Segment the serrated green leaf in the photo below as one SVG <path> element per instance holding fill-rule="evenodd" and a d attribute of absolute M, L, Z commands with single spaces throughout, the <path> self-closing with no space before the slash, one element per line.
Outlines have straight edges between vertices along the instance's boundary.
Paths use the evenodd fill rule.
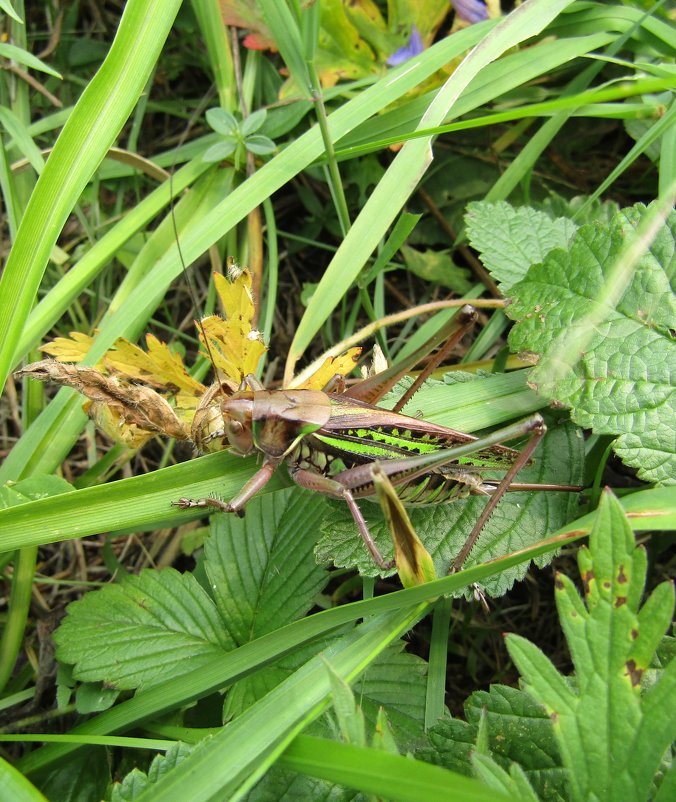
<path fill-rule="evenodd" d="M 332 670 L 331 665 L 327 664 L 331 687 L 331 694 L 332 708 L 335 714 L 343 741 L 358 746 L 366 746 L 366 732 L 364 716 L 359 706 L 356 702 L 354 694 L 348 683 L 341 678 Z"/>
<path fill-rule="evenodd" d="M 507 294 L 515 283 L 523 279 L 531 265 L 542 262 L 548 253 L 557 248 L 566 248 L 577 229 L 576 224 L 562 216 L 554 219 L 544 212 L 528 207 L 515 208 L 503 201 L 497 203 L 479 202 L 468 203 L 465 219 L 470 244 L 479 251 L 482 262 L 499 284 L 502 291 Z"/>
<path fill-rule="evenodd" d="M 476 691 L 465 701 L 465 721 L 454 719 L 442 719 L 428 734 L 433 749 L 424 749 L 416 753 L 423 759 L 443 766 L 451 770 L 471 776 L 473 772 L 470 758 L 477 738 L 479 722 L 483 719 L 488 737 L 488 744 L 491 756 L 503 770 L 508 770 L 514 764 L 518 764 L 542 802 L 566 802 L 568 798 L 565 776 L 551 722 L 544 709 L 522 690 L 501 685 L 492 685 L 489 691 Z"/>
<path fill-rule="evenodd" d="M 246 517 L 218 514 L 211 517 L 211 535 L 205 543 L 205 567 L 214 597 L 232 642 L 240 645 L 302 617 L 309 611 L 328 578 L 326 569 L 316 563 L 313 553 L 325 507 L 324 499 L 316 495 L 287 490 L 257 499 L 247 506 Z"/>
<path fill-rule="evenodd" d="M 325 508 L 325 501 L 317 495 L 295 493 L 289 490 L 258 499 L 248 505 L 245 518 L 217 514 L 211 518 L 211 535 L 205 543 L 205 568 L 216 603 L 232 641 L 239 646 L 302 617 L 309 611 L 328 579 L 328 572 L 314 559 L 314 549 Z M 322 644 L 315 643 L 307 649 L 298 651 L 280 663 L 263 669 L 235 684 L 228 692 L 224 712 L 226 720 L 240 713 L 272 689 L 321 648 Z"/>
<path fill-rule="evenodd" d="M 69 756 L 49 771 L 40 775 L 39 786 L 48 800 L 59 800 L 59 802 L 81 802 L 88 799 L 102 799 L 110 782 L 110 770 L 109 759 L 105 749 L 95 748 L 82 751 Z M 13 795 L 6 798 L 15 801 Z M 4 794 L 5 788 L 3 784 L 2 789 Z"/>
<path fill-rule="evenodd" d="M 400 641 L 390 646 L 378 659 L 373 662 L 359 681 L 355 684 L 354 689 L 367 723 L 367 731 L 373 731 L 377 724 L 380 709 L 385 708 L 398 748 L 403 752 L 416 748 L 425 740 L 423 734 L 427 670 L 427 663 L 417 656 L 404 651 L 405 644 Z"/>
<path fill-rule="evenodd" d="M 234 644 L 221 619 L 213 602 L 192 575 L 179 573 L 172 568 L 160 571 L 146 570 L 138 576 L 129 576 L 123 583 L 92 592 L 69 606 L 66 617 L 54 635 L 59 660 L 74 664 L 74 678 L 86 681 L 101 681 L 117 689 L 148 687 L 196 668 L 199 664 L 234 648 Z"/>
<path fill-rule="evenodd" d="M 574 684 L 562 677 L 541 651 L 522 638 L 508 637 L 507 648 L 526 682 L 528 692 L 544 706 L 550 716 L 568 774 L 572 800 L 602 799 L 610 802 L 626 800 L 647 800 L 651 793 L 651 784 L 666 749 L 676 736 L 673 703 L 676 690 L 676 671 L 673 662 L 642 698 L 640 681 L 649 664 L 646 658 L 650 645 L 654 654 L 662 633 L 670 622 L 674 606 L 674 588 L 666 582 L 653 591 L 650 614 L 655 627 L 639 616 L 637 583 L 642 590 L 645 577 L 643 560 L 636 561 L 631 530 L 619 504 L 608 491 L 603 497 L 590 538 L 591 560 L 583 557 L 588 604 L 584 608 L 571 581 L 558 577 L 556 587 L 557 606 L 575 667 Z"/>
<path fill-rule="evenodd" d="M 485 527 L 466 563 L 470 566 L 502 555 L 536 542 L 574 518 L 578 502 L 576 495 L 563 492 L 526 492 L 506 494 Z M 468 536 L 486 500 L 476 498 L 423 508 L 408 508 L 409 515 L 418 535 L 433 558 L 438 577 L 445 574 Z M 583 442 L 576 427 L 569 425 L 553 425 L 534 455 L 534 463 L 519 474 L 518 481 L 580 484 L 583 458 Z M 379 573 L 359 537 L 352 517 L 342 504 L 331 503 L 321 527 L 323 535 L 316 548 L 317 559 L 333 561 L 337 566 L 357 566 L 362 574 L 374 576 Z M 385 559 L 391 558 L 392 548 L 389 532 L 376 505 L 365 501 L 361 507 L 372 534 Z M 486 584 L 487 593 L 500 596 L 525 574 L 527 566 L 523 564 L 506 571 Z M 549 557 L 537 564 L 547 564 Z"/>
<path fill-rule="evenodd" d="M 359 792 L 332 784 L 325 781 L 300 774 L 274 766 L 249 793 L 245 798 L 246 802 L 292 802 L 297 802 L 301 800 L 319 800 L 323 802 L 363 802 L 364 798 Z"/>
<path fill-rule="evenodd" d="M 156 756 L 153 760 L 147 773 L 135 769 L 128 773 L 120 783 L 115 783 L 112 788 L 111 802 L 135 802 L 148 787 L 155 783 L 181 762 L 198 747 L 179 742 L 169 748 L 165 754 Z"/>
<path fill-rule="evenodd" d="M 530 785 L 526 776 L 517 763 L 510 766 L 509 772 L 504 769 L 494 760 L 490 756 L 475 752 L 472 756 L 472 763 L 478 778 L 486 785 L 497 792 L 512 795 L 523 802 L 539 802 L 538 798 Z"/>
<path fill-rule="evenodd" d="M 531 268 L 525 279 L 512 287 L 513 302 L 507 308 L 507 314 L 518 322 L 510 334 L 509 343 L 514 351 L 530 351 L 540 354 L 540 362 L 531 374 L 531 381 L 544 396 L 571 408 L 571 415 L 578 424 L 600 434 L 619 434 L 615 448 L 625 462 L 638 470 L 639 476 L 649 482 L 676 483 L 676 394 L 672 383 L 676 370 L 676 345 L 672 329 L 676 315 L 676 298 L 673 287 L 675 269 L 676 212 L 672 212 L 631 275 L 624 278 L 626 286 L 608 285 L 612 271 L 625 255 L 628 240 L 648 212 L 645 206 L 637 205 L 618 214 L 611 226 L 589 225 L 578 230 L 568 251 L 552 251 L 541 264 Z"/>

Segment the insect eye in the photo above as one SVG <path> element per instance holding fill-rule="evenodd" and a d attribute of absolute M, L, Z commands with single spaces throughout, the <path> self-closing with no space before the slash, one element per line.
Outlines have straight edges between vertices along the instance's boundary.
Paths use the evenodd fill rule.
<path fill-rule="evenodd" d="M 243 426 L 241 422 L 237 421 L 231 421 L 229 424 L 229 430 L 231 434 L 236 435 L 240 435 L 243 430 Z"/>

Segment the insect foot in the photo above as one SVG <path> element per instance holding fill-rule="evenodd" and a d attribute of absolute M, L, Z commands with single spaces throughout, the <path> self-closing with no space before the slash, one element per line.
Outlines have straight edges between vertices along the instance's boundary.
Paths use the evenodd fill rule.
<path fill-rule="evenodd" d="M 216 498 L 205 498 L 196 500 L 183 497 L 176 501 L 171 502 L 171 505 L 181 509 L 200 508 L 213 508 L 220 511 L 230 513 L 235 512 L 240 517 L 244 517 L 245 513 L 243 509 L 238 509 L 231 504 L 222 501 Z"/>

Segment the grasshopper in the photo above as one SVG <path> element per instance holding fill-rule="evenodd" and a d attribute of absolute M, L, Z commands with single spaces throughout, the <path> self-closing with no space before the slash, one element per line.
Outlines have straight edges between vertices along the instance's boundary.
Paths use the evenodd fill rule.
<path fill-rule="evenodd" d="M 237 455 L 262 454 L 262 466 L 229 503 L 216 498 L 180 499 L 173 504 L 183 509 L 200 508 L 243 514 L 246 504 L 267 483 L 282 463 L 286 463 L 292 478 L 299 486 L 346 502 L 360 534 L 375 563 L 383 570 L 391 567 L 380 554 L 356 500 L 377 500 L 374 469 L 396 489 L 402 503 L 409 505 L 442 504 L 480 494 L 488 497 L 485 507 L 450 570 L 460 569 L 494 508 L 507 490 L 580 490 L 571 486 L 516 484 L 513 479 L 530 458 L 546 429 L 538 414 L 481 438 L 400 413 L 402 409 L 478 318 L 476 310 L 467 304 L 439 333 L 404 360 L 348 388 L 342 375 L 336 375 L 321 389 L 267 389 L 243 368 L 235 382 L 232 373 L 221 376 L 208 389 L 190 378 L 182 364 L 178 366 L 158 341 L 151 347 L 158 362 L 126 341 L 116 343 L 112 373 L 48 360 L 30 365 L 16 374 L 75 387 L 94 403 L 87 412 L 115 439 L 123 425 L 141 433 L 141 440 L 128 443 L 135 447 L 156 433 L 192 441 L 199 453 L 229 448 Z M 215 348 L 229 350 L 234 342 L 244 348 L 229 356 L 253 369 L 263 346 L 256 331 L 240 327 L 243 301 L 231 301 L 233 330 L 229 334 L 219 325 L 220 338 L 212 339 Z M 439 345 L 443 345 L 390 411 L 376 404 L 410 369 Z M 182 388 L 193 413 L 190 424 L 178 417 L 163 395 L 137 381 L 149 376 L 170 395 Z M 205 318 L 198 326 L 212 364 L 216 365 Z M 65 361 L 74 361 L 72 350 L 82 346 L 81 335 L 67 342 Z M 519 452 L 502 443 L 525 436 L 529 439 Z M 505 473 L 500 481 L 483 477 L 485 471 Z M 246 319 L 253 314 L 253 299 L 248 297 Z M 161 377 L 168 363 L 172 371 L 169 382 Z M 112 405 L 114 413 L 110 421 L 104 413 Z M 238 289 L 246 295 L 245 281 Z M 246 357 L 251 343 L 257 347 Z"/>
<path fill-rule="evenodd" d="M 233 394 L 212 392 L 195 414 L 191 437 L 199 451 L 228 448 L 240 456 L 262 454 L 262 466 L 229 503 L 213 497 L 198 499 L 181 498 L 173 504 L 181 508 L 203 508 L 243 515 L 246 505 L 266 484 L 284 461 L 292 478 L 299 486 L 346 502 L 362 538 L 375 563 L 382 569 L 391 568 L 377 548 L 356 499 L 376 500 L 372 471 L 376 461 L 407 506 L 447 503 L 473 495 L 488 496 L 487 504 L 450 570 L 458 570 L 468 556 L 480 532 L 506 489 L 574 489 L 556 485 L 517 485 L 512 480 L 529 459 L 546 430 L 540 414 L 481 438 L 402 414 L 399 412 L 450 350 L 476 322 L 477 312 L 467 304 L 441 332 L 404 361 L 348 388 L 342 376 L 336 375 L 322 390 L 296 389 L 267 390 L 250 374 Z M 409 370 L 442 341 L 446 343 L 390 411 L 375 405 Z M 502 444 L 527 434 L 526 446 L 519 452 Z M 483 479 L 482 471 L 505 471 L 500 481 Z"/>

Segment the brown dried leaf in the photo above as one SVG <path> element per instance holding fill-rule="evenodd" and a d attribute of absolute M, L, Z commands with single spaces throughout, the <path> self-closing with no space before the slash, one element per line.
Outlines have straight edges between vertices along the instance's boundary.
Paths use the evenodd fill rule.
<path fill-rule="evenodd" d="M 41 381 L 50 381 L 60 385 L 72 387 L 95 403 L 87 406 L 87 411 L 95 421 L 108 421 L 104 430 L 114 439 L 123 443 L 130 437 L 124 432 L 124 427 L 135 427 L 150 435 L 157 433 L 183 440 L 189 438 L 188 428 L 177 416 L 166 400 L 154 390 L 138 385 L 129 384 L 117 377 L 106 377 L 94 368 L 60 363 L 54 360 L 45 360 L 29 365 L 17 372 L 16 376 L 28 376 Z M 110 407 L 110 414 L 106 416 L 101 409 L 105 406 Z"/>

